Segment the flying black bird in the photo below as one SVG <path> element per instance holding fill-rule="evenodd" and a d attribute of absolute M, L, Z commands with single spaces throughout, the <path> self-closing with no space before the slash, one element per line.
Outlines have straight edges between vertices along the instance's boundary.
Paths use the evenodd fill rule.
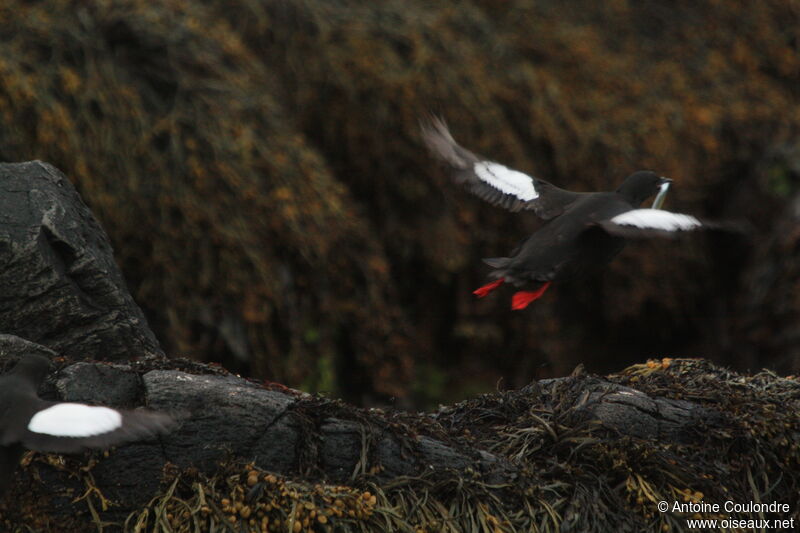
<path fill-rule="evenodd" d="M 433 118 L 422 124 L 422 137 L 430 151 L 449 167 L 456 181 L 484 200 L 512 211 L 529 210 L 547 222 L 512 252 L 510 257 L 487 258 L 483 261 L 495 269 L 489 275 L 495 280 L 473 292 L 479 297 L 485 296 L 505 283 L 532 289 L 515 292 L 512 298 L 512 309 L 522 309 L 543 295 L 551 283 L 585 274 L 609 262 L 625 246 L 625 238 L 672 237 L 679 233 L 705 229 L 726 229 L 723 224 L 708 223 L 690 215 L 674 213 L 660 209 L 671 181 L 651 171 L 638 171 L 628 176 L 615 192 L 579 193 L 561 189 L 548 182 L 525 174 L 479 156 L 458 145 L 441 119 Z M 654 194 L 658 194 L 652 208 L 639 208 L 641 203 Z"/>
<path fill-rule="evenodd" d="M 27 355 L 20 359 L 14 368 L 0 377 L 0 495 L 7 486 L 25 449 L 56 453 L 73 453 L 89 449 L 100 449 L 127 442 L 155 436 L 173 429 L 176 424 L 174 419 L 168 414 L 141 410 L 129 411 L 77 403 L 44 401 L 38 397 L 37 390 L 50 369 L 50 360 L 40 355 Z"/>

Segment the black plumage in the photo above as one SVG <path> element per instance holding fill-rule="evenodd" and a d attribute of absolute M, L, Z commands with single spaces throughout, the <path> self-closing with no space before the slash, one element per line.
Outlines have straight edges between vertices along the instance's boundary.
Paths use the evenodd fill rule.
<path fill-rule="evenodd" d="M 627 177 L 615 192 L 571 192 L 479 156 L 458 145 L 441 119 L 433 118 L 422 124 L 422 137 L 430 151 L 448 166 L 454 179 L 480 198 L 512 211 L 529 210 L 546 222 L 507 257 L 490 258 L 483 260 L 494 269 L 489 275 L 496 280 L 474 291 L 477 296 L 483 297 L 504 283 L 532 289 L 515 293 L 512 299 L 512 309 L 521 309 L 540 297 L 551 283 L 582 275 L 603 266 L 622 250 L 628 238 L 671 237 L 684 232 L 705 229 L 726 228 L 721 224 L 710 224 L 692 216 L 656 209 L 639 209 L 640 203 L 658 193 L 657 204 L 659 208 L 671 181 L 651 171 L 637 171 Z"/>

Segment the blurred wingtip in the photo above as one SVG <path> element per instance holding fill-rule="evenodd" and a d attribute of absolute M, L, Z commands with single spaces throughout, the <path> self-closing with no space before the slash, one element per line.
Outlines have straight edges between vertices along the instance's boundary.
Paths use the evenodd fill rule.
<path fill-rule="evenodd" d="M 430 111 L 429 111 L 422 114 L 418 120 L 420 129 L 424 138 L 428 138 L 432 136 L 440 136 L 444 134 L 450 135 L 446 123 L 442 117 Z"/>
<path fill-rule="evenodd" d="M 452 136 L 445 121 L 441 116 L 429 112 L 419 118 L 422 139 L 429 152 L 435 157 L 457 168 L 465 168 L 469 163 L 469 153 L 459 146 Z"/>

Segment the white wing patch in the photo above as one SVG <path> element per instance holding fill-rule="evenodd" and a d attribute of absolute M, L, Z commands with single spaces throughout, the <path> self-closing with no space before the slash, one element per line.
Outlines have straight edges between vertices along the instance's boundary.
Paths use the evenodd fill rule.
<path fill-rule="evenodd" d="M 654 229 L 668 231 L 686 231 L 696 229 L 703 225 L 695 216 L 676 213 L 658 209 L 636 209 L 621 214 L 614 217 L 610 220 L 611 223 L 622 226 L 632 226 L 643 229 Z"/>
<path fill-rule="evenodd" d="M 59 403 L 36 413 L 31 419 L 28 425 L 28 430 L 35 433 L 44 434 L 59 437 L 88 437 L 108 433 L 122 426 L 122 415 L 116 410 L 105 407 L 98 407 L 75 403 Z"/>
<path fill-rule="evenodd" d="M 473 170 L 478 178 L 482 181 L 504 193 L 512 195 L 523 201 L 530 201 L 540 196 L 535 189 L 533 181 L 531 177 L 521 172 L 509 168 L 501 164 L 488 161 L 482 161 L 474 164 Z"/>

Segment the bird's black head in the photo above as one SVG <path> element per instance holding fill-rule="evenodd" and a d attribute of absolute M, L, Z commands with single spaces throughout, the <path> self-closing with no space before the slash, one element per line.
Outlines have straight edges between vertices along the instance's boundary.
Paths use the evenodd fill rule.
<path fill-rule="evenodd" d="M 627 177 L 617 191 L 621 195 L 627 199 L 632 205 L 637 206 L 643 202 L 644 200 L 657 193 L 662 185 L 672 181 L 657 174 L 651 171 L 637 171 Z"/>
<path fill-rule="evenodd" d="M 29 380 L 37 385 L 41 383 L 49 371 L 52 362 L 47 358 L 43 356 L 33 354 L 29 354 L 22 357 L 9 373 L 21 376 Z"/>

